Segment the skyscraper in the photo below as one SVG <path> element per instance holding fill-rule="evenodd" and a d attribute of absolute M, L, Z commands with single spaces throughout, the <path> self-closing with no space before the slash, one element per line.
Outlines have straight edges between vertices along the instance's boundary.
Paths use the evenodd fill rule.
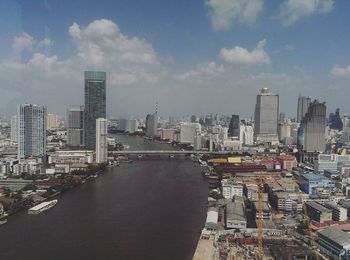
<path fill-rule="evenodd" d="M 38 105 L 34 104 L 24 104 L 19 106 L 17 118 L 18 118 L 18 158 L 21 159 L 29 157 L 41 157 L 43 158 L 46 154 L 46 137 L 47 111 L 45 106 Z"/>
<path fill-rule="evenodd" d="M 102 118 L 98 118 L 97 120 L 96 118 L 96 162 L 98 163 L 102 163 L 107 162 L 107 150 L 108 146 L 107 141 L 107 119 Z"/>
<path fill-rule="evenodd" d="M 325 148 L 325 139 L 326 117 L 326 107 L 325 102 L 321 103 L 316 100 L 309 104 L 308 112 L 305 115 L 301 122 L 299 131 L 299 146 L 302 146 L 302 149 L 307 152 L 324 152 Z"/>
<path fill-rule="evenodd" d="M 58 125 L 58 116 L 54 114 L 47 114 L 47 129 L 49 130 L 53 130 L 57 129 Z"/>
<path fill-rule="evenodd" d="M 68 145 L 72 147 L 77 147 L 84 146 L 84 106 L 71 106 L 67 111 L 67 129 Z"/>
<path fill-rule="evenodd" d="M 92 71 L 85 71 L 85 105 L 84 128 L 84 143 L 87 149 L 95 149 L 96 141 L 96 118 L 106 118 L 106 72 Z"/>
<path fill-rule="evenodd" d="M 255 109 L 254 137 L 257 143 L 269 143 L 274 144 L 278 143 L 278 133 L 277 129 L 278 125 L 279 103 L 279 96 L 277 95 L 271 94 L 268 88 L 264 87 L 261 92 L 257 97 Z"/>
<path fill-rule="evenodd" d="M 15 115 L 11 117 L 11 142 L 18 142 L 18 119 L 17 115 Z"/>
<path fill-rule="evenodd" d="M 297 112 L 297 122 L 301 122 L 301 121 L 307 112 L 308 110 L 309 105 L 311 101 L 311 98 L 309 97 L 299 95 L 298 99 Z"/>
<path fill-rule="evenodd" d="M 230 137 L 239 137 L 240 135 L 240 124 L 239 115 L 232 115 L 230 122 L 229 127 L 228 133 Z"/>
<path fill-rule="evenodd" d="M 155 114 L 148 114 L 146 117 L 146 136 L 151 137 L 155 137 L 157 135 L 158 117 L 157 112 L 153 113 Z"/>

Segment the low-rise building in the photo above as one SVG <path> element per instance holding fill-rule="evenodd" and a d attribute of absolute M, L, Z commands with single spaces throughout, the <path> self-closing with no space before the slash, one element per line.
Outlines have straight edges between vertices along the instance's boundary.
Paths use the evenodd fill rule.
<path fill-rule="evenodd" d="M 335 202 L 329 201 L 324 204 L 324 206 L 332 210 L 332 219 L 335 221 L 345 221 L 348 219 L 347 214 L 347 209 L 343 207 L 336 204 Z"/>
<path fill-rule="evenodd" d="M 247 227 L 247 219 L 246 221 L 244 202 L 243 198 L 238 196 L 234 196 L 234 202 L 229 203 L 226 205 L 225 220 L 226 229 L 242 229 Z"/>
<path fill-rule="evenodd" d="M 308 201 L 304 203 L 307 209 L 307 213 L 306 214 L 313 220 L 320 223 L 324 223 L 326 221 L 332 220 L 332 210 L 327 208 L 316 202 L 312 201 Z"/>
<path fill-rule="evenodd" d="M 326 255 L 332 259 L 342 259 L 346 260 L 350 259 L 350 234 L 347 233 L 334 227 L 328 227 L 318 232 L 317 233 L 317 240 L 321 253 Z"/>
<path fill-rule="evenodd" d="M 301 175 L 299 181 L 299 186 L 301 190 L 307 193 L 311 194 L 313 188 L 333 188 L 335 187 L 335 183 L 333 181 L 322 175 L 313 173 L 310 173 L 312 172 Z"/>

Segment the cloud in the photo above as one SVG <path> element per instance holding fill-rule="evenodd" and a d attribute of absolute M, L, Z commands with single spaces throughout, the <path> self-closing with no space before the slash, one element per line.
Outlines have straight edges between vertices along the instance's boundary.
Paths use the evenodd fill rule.
<path fill-rule="evenodd" d="M 215 30 L 228 30 L 233 22 L 237 21 L 241 23 L 250 25 L 255 23 L 259 14 L 263 11 L 263 0 L 207 0 L 206 5 L 209 9 L 209 15 L 211 19 L 212 25 Z"/>
<path fill-rule="evenodd" d="M 212 79 L 223 73 L 225 70 L 224 66 L 220 64 L 216 64 L 215 62 L 211 61 L 212 62 L 208 62 L 197 65 L 197 67 L 187 72 L 185 72 L 181 74 L 176 74 L 172 76 L 176 79 L 182 81 L 189 80 L 205 80 Z"/>
<path fill-rule="evenodd" d="M 269 56 L 264 49 L 266 45 L 266 39 L 259 41 L 256 48 L 251 51 L 251 52 L 244 48 L 237 46 L 232 49 L 228 49 L 224 48 L 220 50 L 220 57 L 227 62 L 233 64 L 244 64 L 248 65 L 261 64 L 267 64 L 271 63 L 271 60 Z"/>
<path fill-rule="evenodd" d="M 344 77 L 350 77 L 350 65 L 349 65 L 345 67 L 341 67 L 337 65 L 335 65 L 331 70 L 330 72 L 332 76 L 341 78 Z"/>
<path fill-rule="evenodd" d="M 293 45 L 291 44 L 287 44 L 283 46 L 283 50 L 288 51 L 293 51 L 297 48 Z"/>
<path fill-rule="evenodd" d="M 34 48 L 35 42 L 35 41 L 32 36 L 24 32 L 19 36 L 14 38 L 14 41 L 12 45 L 13 50 L 17 53 L 21 53 L 24 50 L 31 50 Z"/>
<path fill-rule="evenodd" d="M 49 55 L 44 50 L 53 44 L 52 40 L 48 38 L 37 40 L 26 32 L 14 39 L 12 46 L 15 54 L 13 58 L 0 60 L 0 80 L 7 83 L 0 86 L 0 90 L 7 89 L 19 100 L 15 101 L 9 98 L 8 106 L 14 106 L 21 102 L 28 102 L 44 104 L 50 103 L 51 109 L 60 111 L 70 104 L 75 104 L 82 101 L 83 97 L 82 83 L 84 70 L 101 70 L 107 72 L 107 84 L 110 92 L 117 96 L 116 91 L 129 86 L 135 89 L 142 87 L 151 88 L 166 72 L 151 44 L 142 38 L 132 37 L 122 33 L 117 24 L 109 20 L 103 19 L 92 22 L 85 27 L 74 22 L 68 29 L 68 33 L 75 48 L 72 54 L 63 60 L 57 55 Z M 24 51 L 29 51 L 27 55 L 19 55 Z M 124 92 L 130 95 L 132 91 L 128 89 Z"/>
<path fill-rule="evenodd" d="M 278 9 L 277 13 L 274 17 L 280 20 L 284 26 L 289 26 L 295 23 L 301 19 L 315 14 L 325 14 L 330 12 L 333 10 L 335 2 L 334 0 L 287 0 L 281 4 Z"/>

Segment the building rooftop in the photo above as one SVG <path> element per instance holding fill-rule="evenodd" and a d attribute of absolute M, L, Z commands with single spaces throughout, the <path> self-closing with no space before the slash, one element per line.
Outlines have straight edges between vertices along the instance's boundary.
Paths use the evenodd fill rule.
<path fill-rule="evenodd" d="M 338 244 L 342 246 L 349 245 L 350 243 L 350 234 L 347 233 L 334 227 L 329 227 L 317 232 L 320 234 L 328 238 Z"/>
<path fill-rule="evenodd" d="M 237 201 L 233 203 L 228 203 L 226 207 L 226 214 L 228 219 L 233 219 L 238 220 L 245 221 L 246 219 L 245 215 L 242 201 Z M 237 197 L 236 195 L 235 197 Z"/>
<path fill-rule="evenodd" d="M 326 177 L 318 174 L 312 173 L 305 173 L 307 174 L 303 174 L 302 177 L 307 180 L 310 181 L 317 181 L 327 179 Z"/>
<path fill-rule="evenodd" d="M 331 210 L 325 207 L 320 204 L 313 201 L 308 201 L 304 203 L 306 203 L 306 204 L 320 212 L 327 212 L 327 211 L 331 212 Z"/>

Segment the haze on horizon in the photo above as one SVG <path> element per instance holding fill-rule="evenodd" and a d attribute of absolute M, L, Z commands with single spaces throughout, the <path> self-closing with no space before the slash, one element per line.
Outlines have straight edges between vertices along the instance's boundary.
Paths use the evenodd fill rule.
<path fill-rule="evenodd" d="M 69 105 L 83 104 L 84 70 L 101 70 L 107 72 L 107 113 L 111 116 L 141 116 L 154 111 L 155 103 L 159 104 L 160 115 L 181 115 L 215 113 L 236 114 L 248 117 L 253 114 L 256 97 L 262 87 L 267 85 L 273 93 L 280 95 L 280 111 L 295 117 L 298 93 L 327 103 L 327 114 L 339 107 L 342 113 L 350 112 L 347 106 L 350 93 L 350 35 L 349 1 L 321 0 L 280 0 L 276 1 L 258 0 L 247 0 L 143 1 L 139 0 L 111 1 L 67 1 L 49 0 L 32 2 L 9 0 L 2 0 L 0 4 L 0 115 L 10 115 L 15 113 L 18 104 L 27 102 L 47 105 L 48 111 L 63 115 Z"/>

